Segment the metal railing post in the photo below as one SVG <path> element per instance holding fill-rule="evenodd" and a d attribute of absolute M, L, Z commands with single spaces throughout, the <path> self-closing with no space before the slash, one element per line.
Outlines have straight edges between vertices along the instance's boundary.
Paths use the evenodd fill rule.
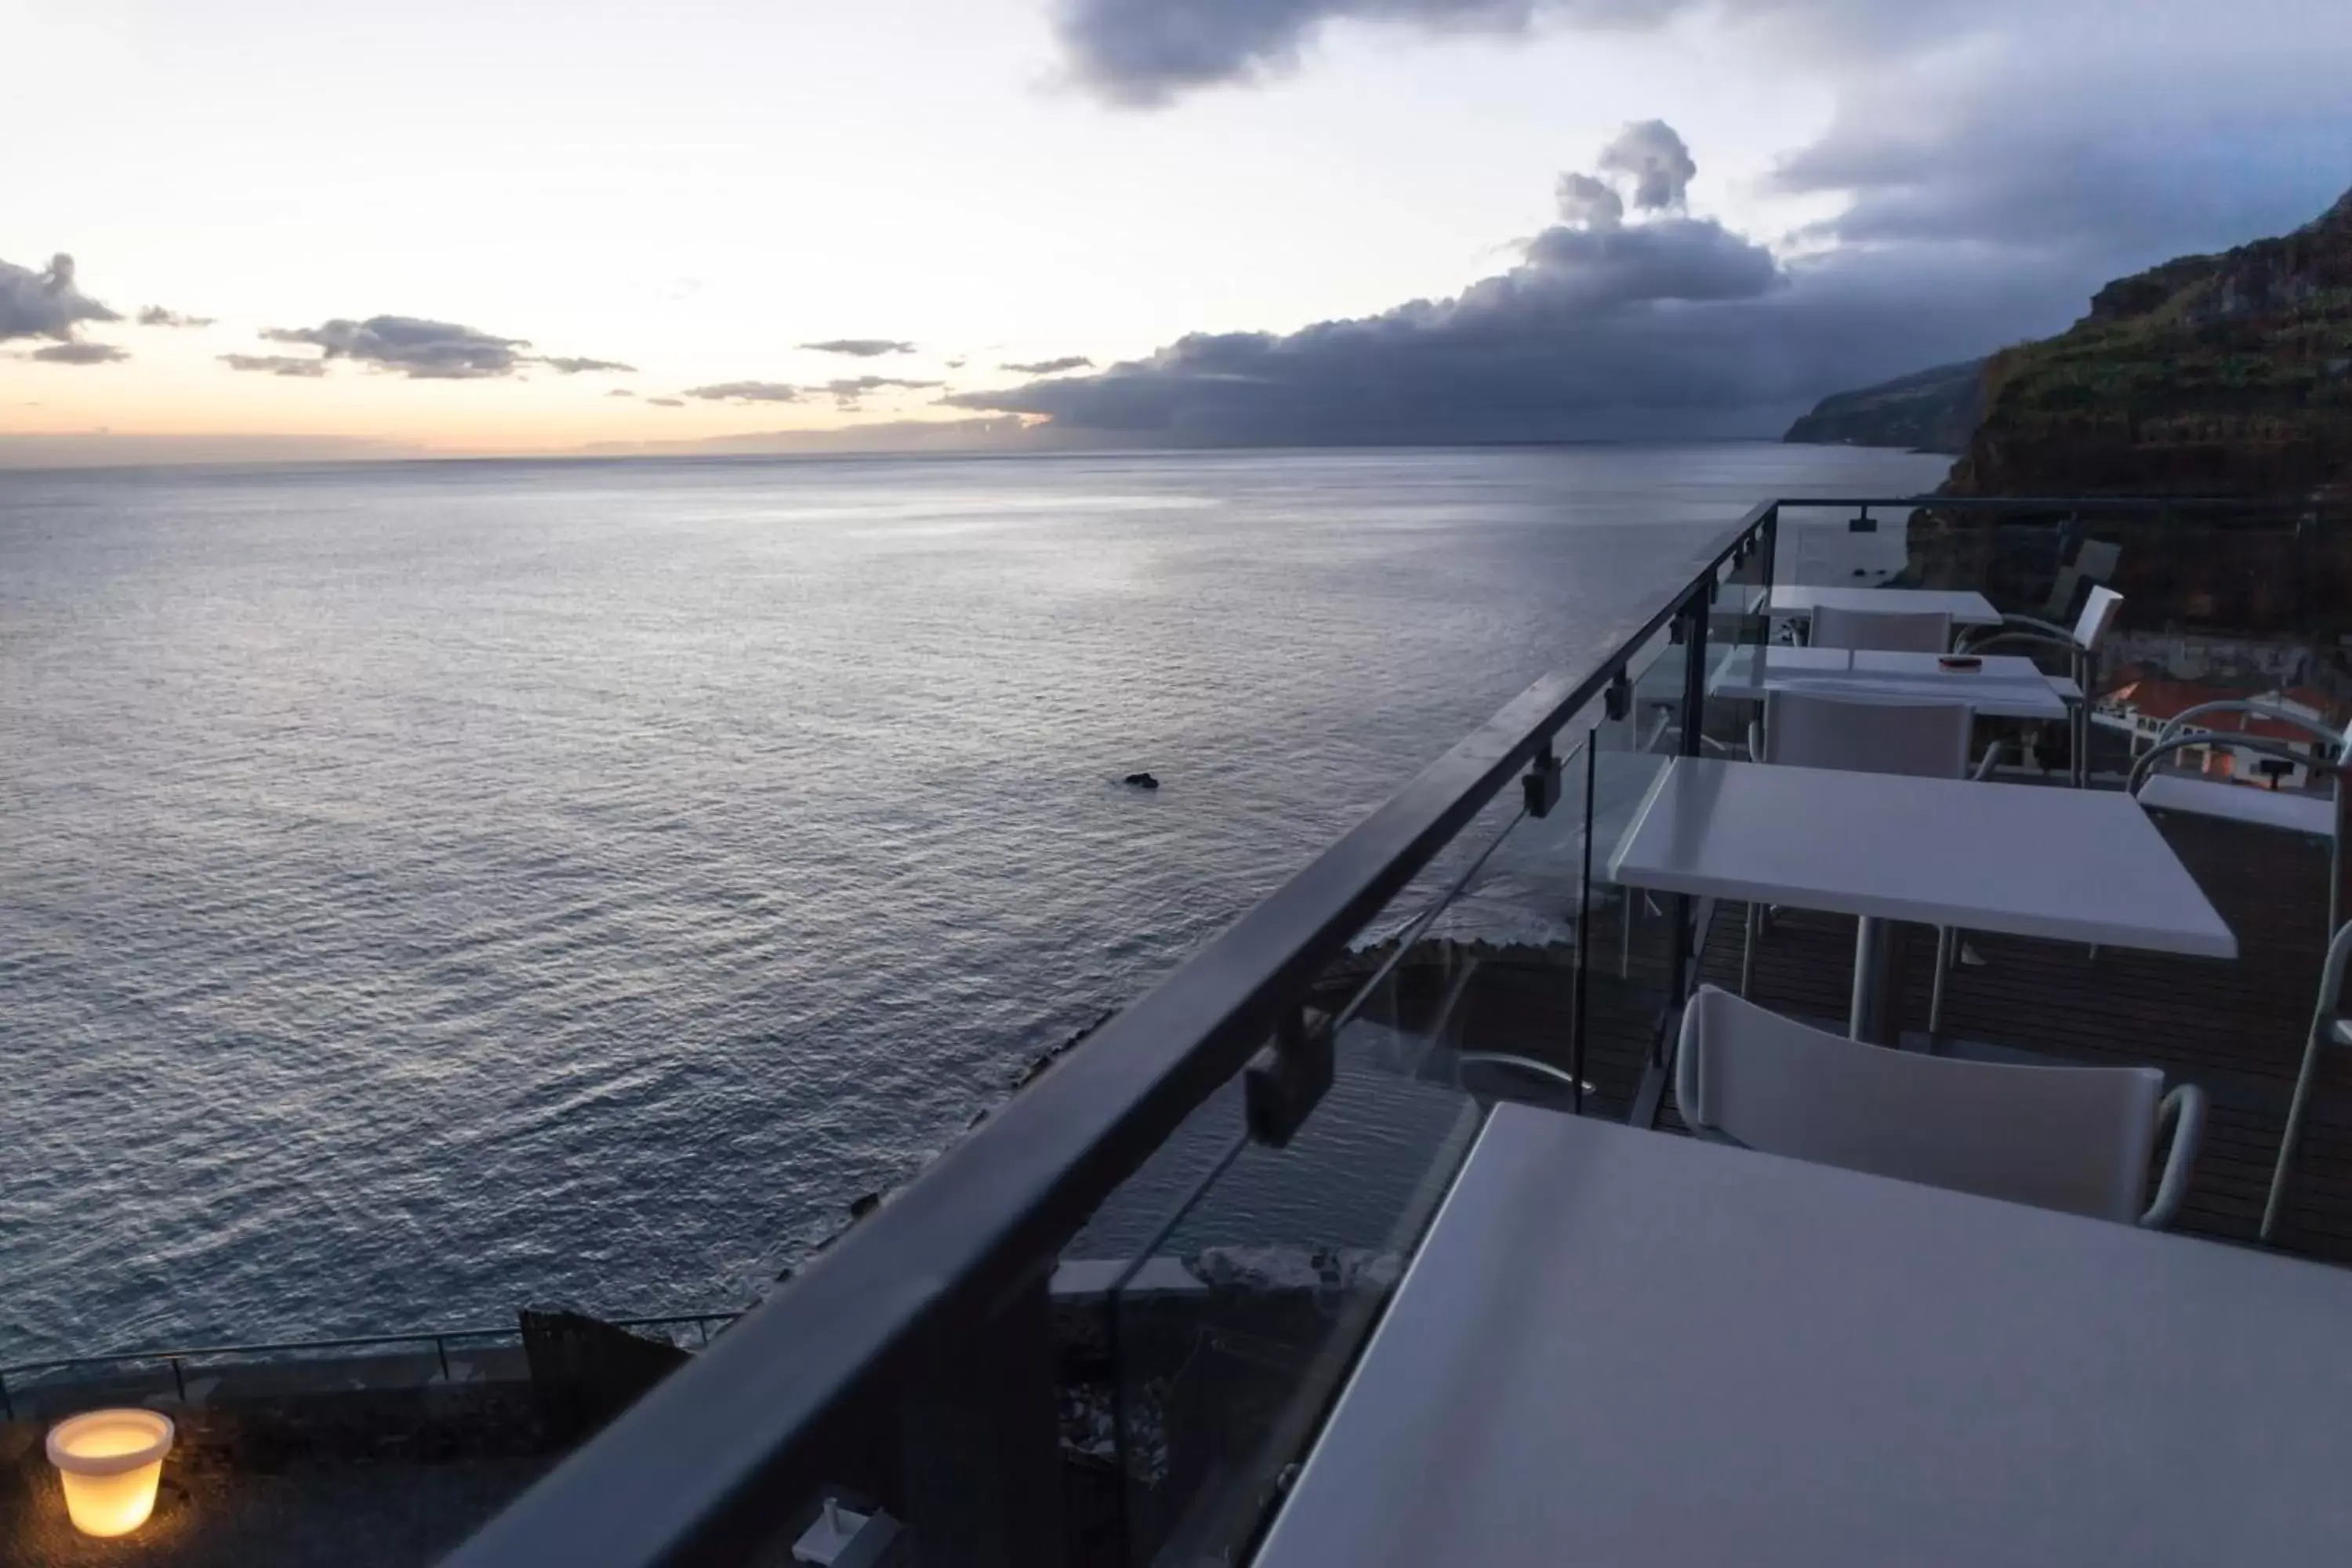
<path fill-rule="evenodd" d="M 1054 1260 L 1047 1258 L 984 1320 L 927 1362 L 900 1405 L 900 1459 L 906 1512 L 919 1563 L 972 1568 L 1059 1568 L 1066 1550 L 1052 1313 L 1046 1284 Z"/>
<path fill-rule="evenodd" d="M 1718 584 L 1712 567 L 1704 584 L 1692 592 L 1677 617 L 1685 661 L 1682 699 L 1683 710 L 1678 757 L 1690 760 L 1703 755 L 1703 748 L 1710 611 Z M 1675 923 L 1673 953 L 1667 979 L 1668 995 L 1666 1016 L 1672 1017 L 1688 991 L 1687 976 L 1696 957 L 1695 901 L 1687 893 L 1674 898 Z M 1652 1066 L 1661 1069 L 1665 1066 L 1666 1035 L 1663 1024 L 1653 1041 Z"/>
<path fill-rule="evenodd" d="M 1592 833 L 1599 747 L 1595 734 L 1589 731 L 1585 740 L 1586 774 L 1583 801 L 1582 866 L 1580 879 L 1577 925 L 1576 965 L 1572 978 L 1570 1064 L 1572 1109 L 1576 1114 L 1582 1114 L 1585 1081 L 1584 1062 L 1587 1028 L 1588 969 L 1591 960 L 1591 887 L 1592 872 Z"/>

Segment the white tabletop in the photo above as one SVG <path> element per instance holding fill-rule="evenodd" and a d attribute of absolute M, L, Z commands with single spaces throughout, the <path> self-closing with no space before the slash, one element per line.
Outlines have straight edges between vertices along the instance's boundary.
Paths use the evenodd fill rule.
<path fill-rule="evenodd" d="M 1770 690 L 1826 693 L 1889 700 L 1967 702 L 1982 715 L 2057 721 L 2067 716 L 2067 701 L 2057 684 L 2023 657 L 1987 656 L 1976 670 L 1948 669 L 1933 653 L 1785 647 L 1762 647 L 1752 645 L 1732 648 L 1715 672 L 1712 690 L 1724 698 L 1760 700 Z"/>
<path fill-rule="evenodd" d="M 2035 937 L 2226 958 L 2238 956 L 2235 938 L 2137 802 L 2121 792 L 1919 778 L 1678 757 L 1666 770 L 1611 856 L 1610 879 L 1634 887 Z"/>
<path fill-rule="evenodd" d="M 2163 811 L 2181 811 L 2321 837 L 2332 837 L 2335 832 L 2336 804 L 2325 795 L 2295 791 L 2277 791 L 2218 780 L 2157 773 L 2147 778 L 2137 796 L 2144 808 Z"/>
<path fill-rule="evenodd" d="M 1545 1568 L 1562 1563 L 1680 1568 L 1692 1564 L 2133 1565 L 2336 1562 L 2352 1541 L 2352 1360 L 2341 1352 L 2352 1310 L 2352 1271 L 1533 1110 L 1498 1105 L 1255 1562 L 1263 1568 Z"/>
<path fill-rule="evenodd" d="M 1946 613 L 1957 626 L 1997 625 L 2002 617 L 1980 593 L 1958 591 L 1798 585 L 1776 585 L 1772 591 L 1771 606 L 1773 614 L 1791 618 L 1807 617 L 1819 606 L 1873 612 Z"/>

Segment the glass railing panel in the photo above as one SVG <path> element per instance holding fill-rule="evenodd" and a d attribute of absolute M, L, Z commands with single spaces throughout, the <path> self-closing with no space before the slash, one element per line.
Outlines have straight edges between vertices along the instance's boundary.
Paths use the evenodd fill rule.
<path fill-rule="evenodd" d="M 1772 574 L 1774 584 L 1811 586 L 1872 587 L 1923 584 L 1912 552 L 1907 508 L 1857 503 L 1840 507 L 1780 508 Z"/>
<path fill-rule="evenodd" d="M 1328 966 L 1302 999 L 1301 1032 L 1330 1041 L 1331 1083 L 1286 1142 L 1252 1133 L 1242 1080 L 1227 1084 L 1101 1209 L 1064 1255 L 1059 1314 L 1073 1346 L 1066 1362 L 1065 1438 L 1096 1549 L 1115 1532 L 1129 1563 L 1239 1561 L 1276 1506 L 1473 1142 L 1487 1105 L 1509 1098 L 1571 1113 L 1576 1110 L 1575 973 L 1583 918 L 1587 759 L 1581 749 L 1559 759 L 1557 796 L 1507 787 Z"/>
<path fill-rule="evenodd" d="M 1708 651 L 1675 641 L 1667 627 L 1637 652 L 1624 701 L 1592 723 L 1588 833 L 1594 847 L 1584 1017 L 1591 1053 L 1614 1062 L 1630 1047 L 1641 1058 L 1650 1055 L 1664 1012 L 1676 1001 L 1675 962 L 1686 950 L 1687 903 L 1677 897 L 1619 886 L 1607 875 L 1607 861 L 1664 769 L 1684 748 L 1685 683 L 1692 658 Z M 1613 1092 L 1602 1097 L 1605 1107 L 1620 1116 L 1632 1103 L 1629 1090 L 1621 1105 Z"/>

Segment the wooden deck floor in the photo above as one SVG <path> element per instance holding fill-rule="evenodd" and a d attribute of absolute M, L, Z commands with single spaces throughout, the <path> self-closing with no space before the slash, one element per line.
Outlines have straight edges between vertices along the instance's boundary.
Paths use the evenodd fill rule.
<path fill-rule="evenodd" d="M 2325 950 L 2326 849 L 2318 842 L 2187 816 L 2159 822 L 2168 839 L 2240 939 L 2241 959 L 2225 962 L 2055 943 L 1970 932 L 1983 966 L 1956 969 L 1948 981 L 1944 1037 L 2093 1064 L 2146 1063 L 2204 1089 L 2210 1118 L 2179 1229 L 2232 1242 L 2253 1243 L 2311 1015 Z M 1447 985 L 1450 1036 L 1466 1047 L 1518 1052 L 1566 1066 L 1574 996 L 1565 963 L 1501 952 Z M 2326 1060 L 2278 1240 L 2283 1250 L 2352 1264 L 2352 1049 Z M 1588 1113 L 1625 1119 L 1634 1110 L 1663 999 L 1663 921 L 1636 941 L 1630 981 L 1596 971 L 1590 980 L 1585 1058 Z M 1854 923 L 1849 919 L 1785 910 L 1775 916 L 1758 952 L 1751 999 L 1788 1014 L 1843 1027 L 1851 978 Z M 1935 934 L 1920 927 L 1903 931 L 1903 1027 L 1926 1030 Z M 1701 955 L 1701 978 L 1730 988 L 1738 982 L 1744 908 L 1717 908 Z M 1618 936 L 1603 916 L 1592 933 L 1595 952 L 1616 954 Z M 1654 1126 L 1681 1131 L 1669 1089 L 1656 1110 Z"/>

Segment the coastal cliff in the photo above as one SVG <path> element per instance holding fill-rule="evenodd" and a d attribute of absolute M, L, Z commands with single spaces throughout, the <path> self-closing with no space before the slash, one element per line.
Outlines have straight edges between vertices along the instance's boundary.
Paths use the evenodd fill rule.
<path fill-rule="evenodd" d="M 1921 371 L 1869 387 L 1832 395 L 1794 423 L 1781 439 L 1786 443 L 1894 447 L 1956 454 L 1963 452 L 1981 416 L 1984 360 L 1973 360 Z"/>
<path fill-rule="evenodd" d="M 1984 413 L 1946 488 L 1950 494 L 2058 494 L 2115 492 L 2287 496 L 2352 494 L 2352 192 L 2299 231 L 2214 255 L 2180 258 L 2101 289 L 2084 317 L 2059 336 L 2002 351 L 1986 363 Z"/>

